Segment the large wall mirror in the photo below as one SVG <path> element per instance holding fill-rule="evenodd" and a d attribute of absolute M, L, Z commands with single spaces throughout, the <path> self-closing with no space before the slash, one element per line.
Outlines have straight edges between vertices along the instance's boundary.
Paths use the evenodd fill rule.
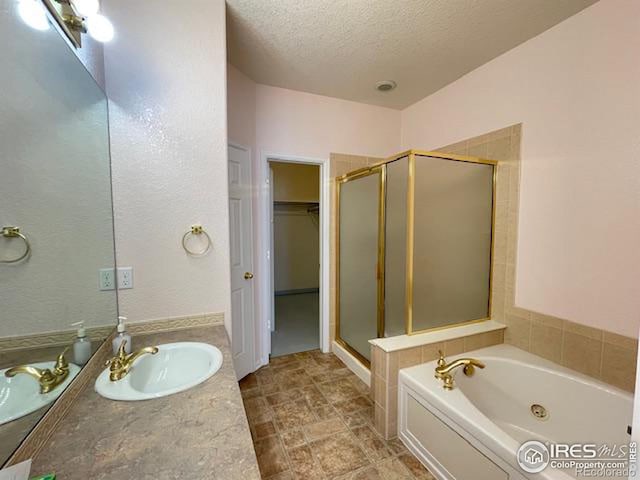
<path fill-rule="evenodd" d="M 99 279 L 100 269 L 115 269 L 108 127 L 107 98 L 53 25 L 28 25 L 18 11 L 19 1 L 0 0 L 0 62 L 3 72 L 0 94 L 0 228 L 5 227 L 0 234 L 0 466 L 6 461 L 73 379 L 111 330 L 117 316 L 116 290 L 102 290 Z M 85 322 L 87 344 L 73 348 L 80 325 L 70 326 L 77 322 Z"/>

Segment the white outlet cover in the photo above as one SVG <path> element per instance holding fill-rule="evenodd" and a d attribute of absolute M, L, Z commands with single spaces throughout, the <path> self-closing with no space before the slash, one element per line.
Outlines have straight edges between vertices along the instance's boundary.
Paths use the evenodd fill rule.
<path fill-rule="evenodd" d="M 115 290 L 115 272 L 113 268 L 104 268 L 99 270 L 99 290 L 103 291 Z"/>
<path fill-rule="evenodd" d="M 118 267 L 117 272 L 118 290 L 128 289 L 133 289 L 133 267 Z"/>

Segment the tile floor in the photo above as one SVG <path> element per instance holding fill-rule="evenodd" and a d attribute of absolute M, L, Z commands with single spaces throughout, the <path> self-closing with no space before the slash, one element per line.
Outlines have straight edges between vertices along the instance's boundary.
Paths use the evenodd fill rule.
<path fill-rule="evenodd" d="M 240 384 L 261 473 L 263 479 L 278 480 L 308 479 L 373 480 L 384 479 L 431 480 L 435 479 L 397 439 L 385 442 L 373 429 L 373 410 L 368 387 L 351 372 L 336 356 L 315 350 L 271 359 L 270 365 L 243 379 Z"/>

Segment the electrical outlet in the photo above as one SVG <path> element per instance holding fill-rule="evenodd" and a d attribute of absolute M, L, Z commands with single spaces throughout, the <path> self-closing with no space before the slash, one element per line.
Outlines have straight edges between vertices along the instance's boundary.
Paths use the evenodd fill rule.
<path fill-rule="evenodd" d="M 128 289 L 133 289 L 133 271 L 132 267 L 119 267 L 117 270 L 117 282 L 119 290 Z"/>
<path fill-rule="evenodd" d="M 113 268 L 105 268 L 99 270 L 99 289 L 102 291 L 114 290 L 116 285 L 115 276 L 115 272 Z"/>

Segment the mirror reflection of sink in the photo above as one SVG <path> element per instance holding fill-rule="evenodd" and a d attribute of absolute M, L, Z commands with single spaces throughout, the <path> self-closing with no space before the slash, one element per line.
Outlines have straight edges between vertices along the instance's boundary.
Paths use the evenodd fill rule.
<path fill-rule="evenodd" d="M 9 378 L 4 375 L 8 369 L 0 370 L 0 425 L 7 423 L 32 413 L 56 400 L 78 373 L 81 368 L 73 364 L 69 364 L 69 373 L 65 381 L 58 386 L 51 392 L 44 394 L 40 394 L 40 387 L 38 381 L 32 377 L 22 374 L 17 375 L 13 378 Z M 40 369 L 54 369 L 56 362 L 53 361 L 28 364 Z"/>
<path fill-rule="evenodd" d="M 145 400 L 166 396 L 187 390 L 205 381 L 216 373 L 222 365 L 223 357 L 221 351 L 216 347 L 208 344 L 195 342 L 181 342 L 158 345 L 158 352 L 154 355 L 147 354 L 135 360 L 129 373 L 119 381 L 112 382 L 109 377 L 110 372 L 108 368 L 101 373 L 95 383 L 95 389 L 97 393 L 106 398 L 114 400 L 131 401 Z"/>

